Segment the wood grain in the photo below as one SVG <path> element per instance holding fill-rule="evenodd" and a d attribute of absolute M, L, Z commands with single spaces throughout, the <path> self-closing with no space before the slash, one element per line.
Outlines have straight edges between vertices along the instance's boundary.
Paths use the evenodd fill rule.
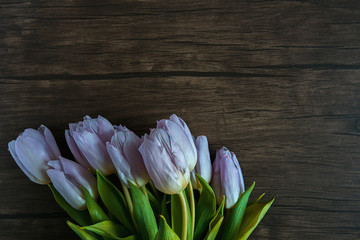
<path fill-rule="evenodd" d="M 101 114 L 115 124 L 123 124 L 140 135 L 155 125 L 156 120 L 168 117 L 172 113 L 176 113 L 188 123 L 194 135 L 208 135 L 212 156 L 216 149 L 224 145 L 236 153 L 242 166 L 247 186 L 256 181 L 255 194 L 279 195 L 273 206 L 256 231 L 252 235 L 250 239 L 360 239 L 360 191 L 360 44 L 360 3 L 356 1 L 127 1 L 0 1 L 0 98 L 1 102 L 0 127 L 0 216 L 0 239 L 77 239 L 65 223 L 67 217 L 56 204 L 47 188 L 30 182 L 13 161 L 7 150 L 7 143 L 28 127 L 36 128 L 43 123 L 53 131 L 64 156 L 71 157 L 64 138 L 64 130 L 69 122 L 79 121 L 86 113 L 92 116 Z"/>

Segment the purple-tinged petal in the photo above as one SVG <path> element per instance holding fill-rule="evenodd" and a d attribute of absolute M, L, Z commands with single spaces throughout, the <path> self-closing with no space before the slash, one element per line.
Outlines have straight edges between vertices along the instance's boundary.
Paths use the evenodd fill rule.
<path fill-rule="evenodd" d="M 77 146 L 71 135 L 71 130 L 65 130 L 65 137 L 69 148 L 73 155 L 75 159 L 78 163 L 91 171 L 94 169 L 91 166 L 83 156 Z"/>
<path fill-rule="evenodd" d="M 220 204 L 222 200 L 222 198 L 224 194 L 222 191 L 222 184 L 220 174 L 220 163 L 219 150 L 217 150 L 216 157 L 213 163 L 212 174 L 211 186 L 215 194 L 218 204 Z"/>
<path fill-rule="evenodd" d="M 46 163 L 53 158 L 50 154 L 48 146 L 38 139 L 26 134 L 21 134 L 23 135 L 19 136 L 15 142 L 15 151 L 19 160 L 21 161 L 23 165 L 31 174 L 44 183 L 48 183 L 49 179 L 45 171 L 49 168 Z"/>
<path fill-rule="evenodd" d="M 35 176 L 29 171 L 26 168 L 20 160 L 17 155 L 15 149 L 15 140 L 9 142 L 8 147 L 11 154 L 17 164 L 20 168 L 30 180 L 36 183 L 41 184 L 47 184 L 48 182 L 49 181 L 45 181 L 45 182 L 39 179 Z"/>
<path fill-rule="evenodd" d="M 141 141 L 139 137 L 132 132 L 127 132 L 126 135 L 126 140 L 123 145 L 122 152 L 125 157 L 129 163 L 132 175 L 138 186 L 140 187 L 146 184 L 149 180 L 149 176 L 145 166 L 141 155 L 138 149 L 141 143 Z"/>
<path fill-rule="evenodd" d="M 75 182 L 79 184 L 88 190 L 88 191 L 93 198 L 96 199 L 98 195 L 96 178 L 86 169 L 82 166 L 75 162 L 65 158 L 61 157 L 59 161 L 61 165 L 62 169 L 62 170 L 67 178 L 75 180 Z"/>
<path fill-rule="evenodd" d="M 183 127 L 177 123 L 173 121 L 167 120 L 160 120 L 157 124 L 157 128 L 165 129 L 175 141 L 178 144 L 184 155 L 188 164 L 190 172 L 194 168 L 196 164 L 197 158 L 196 148 L 192 139 L 192 136 L 189 140 L 189 138 L 185 132 Z"/>
<path fill-rule="evenodd" d="M 113 173 L 115 169 L 109 156 L 106 149 L 105 145 L 97 135 L 90 132 L 85 131 L 80 133 L 78 132 L 73 132 L 73 137 L 79 149 L 83 155 L 92 167 L 107 175 Z"/>
<path fill-rule="evenodd" d="M 58 170 L 54 169 L 48 169 L 47 173 L 56 189 L 73 208 L 80 210 L 86 209 L 86 202 L 84 198 L 84 196 L 80 188 L 76 184 L 71 181 L 68 180 L 64 174 L 64 173 Z"/>
<path fill-rule="evenodd" d="M 61 164 L 59 160 L 53 160 L 51 161 L 50 161 L 46 164 L 49 166 L 54 169 L 58 170 L 63 171 Z"/>
<path fill-rule="evenodd" d="M 162 129 L 154 129 L 150 135 L 144 135 L 144 141 L 139 148 L 139 150 L 144 160 L 145 166 L 156 188 L 165 193 L 170 194 L 176 194 L 182 191 L 187 185 L 190 175 L 187 163 L 182 152 L 177 144 L 173 143 L 166 131 Z"/>
<path fill-rule="evenodd" d="M 111 138 L 114 134 L 114 128 L 112 124 L 106 119 L 103 117 L 99 115 L 97 119 L 98 121 L 98 133 L 103 142 L 105 143 L 111 140 Z"/>
<path fill-rule="evenodd" d="M 123 155 L 120 150 L 112 145 L 108 142 L 107 143 L 107 148 L 108 152 L 117 171 L 118 175 L 123 183 L 127 186 L 129 187 L 127 181 L 129 181 L 135 184 L 134 179 L 131 173 L 130 166 Z"/>
<path fill-rule="evenodd" d="M 42 125 L 38 128 L 38 130 L 44 137 L 53 154 L 54 157 L 57 158 L 61 155 L 58 147 L 54 137 L 50 130 L 46 127 L 46 126 Z"/>
<path fill-rule="evenodd" d="M 210 155 L 207 137 L 205 136 L 198 136 L 195 141 L 195 143 L 197 150 L 197 155 L 198 159 L 195 168 L 195 172 L 200 175 L 203 179 L 209 183 L 211 179 L 211 175 L 212 169 Z"/>

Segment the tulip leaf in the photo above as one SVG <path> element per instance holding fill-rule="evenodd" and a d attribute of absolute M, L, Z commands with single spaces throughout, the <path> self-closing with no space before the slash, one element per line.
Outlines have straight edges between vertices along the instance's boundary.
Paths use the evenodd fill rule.
<path fill-rule="evenodd" d="M 130 190 L 132 198 L 133 208 L 133 216 L 137 226 L 140 231 L 141 236 L 143 240 L 151 240 L 155 239 L 155 236 L 158 230 L 157 224 L 154 213 L 148 200 L 140 189 L 131 183 L 129 182 L 130 186 Z"/>
<path fill-rule="evenodd" d="M 250 195 L 255 185 L 255 181 L 249 189 L 248 189 L 242 194 L 241 195 L 239 199 L 231 211 L 230 214 L 226 219 L 224 223 L 224 227 L 222 231 L 221 239 L 228 240 L 235 240 L 238 235 L 239 230 L 241 225 L 244 214 L 248 201 Z"/>
<path fill-rule="evenodd" d="M 237 239 L 240 240 L 246 240 L 257 226 L 264 216 L 276 198 L 274 196 L 273 198 L 266 202 L 262 203 L 257 202 L 247 207 L 244 214 L 243 221 L 240 228 Z"/>
<path fill-rule="evenodd" d="M 158 231 L 156 235 L 155 240 L 180 240 L 180 239 L 177 234 L 173 231 L 167 223 L 165 218 L 163 217 L 165 216 L 160 215 L 159 231 Z"/>
<path fill-rule="evenodd" d="M 261 195 L 257 198 L 248 203 L 247 207 L 248 206 L 249 206 L 260 201 L 265 194 L 264 192 L 262 195 Z"/>
<path fill-rule="evenodd" d="M 103 175 L 97 170 L 97 176 L 98 188 L 99 194 L 103 202 L 106 207 L 115 217 L 118 220 L 129 230 L 133 233 L 133 225 L 131 221 L 129 209 L 127 207 L 123 194 Z"/>
<path fill-rule="evenodd" d="M 180 198 L 177 194 L 172 194 L 171 197 L 171 216 L 172 228 L 175 233 L 179 236 L 182 236 L 182 210 Z M 187 225 L 188 223 L 187 230 L 188 232 L 187 239 L 192 239 L 192 229 L 190 208 L 188 202 L 186 191 L 183 191 L 179 194 L 183 194 L 184 197 L 186 202 L 187 214 Z"/>
<path fill-rule="evenodd" d="M 93 225 L 82 227 L 81 229 L 89 231 L 100 235 L 104 237 L 113 239 L 122 240 L 135 240 L 135 236 L 134 235 L 128 236 L 129 234 L 128 230 L 125 227 L 115 223 L 111 221 L 103 221 Z"/>
<path fill-rule="evenodd" d="M 67 221 L 67 225 L 83 240 L 97 240 L 97 238 L 96 238 L 86 231 L 79 226 L 74 224 L 69 221 Z"/>
<path fill-rule="evenodd" d="M 202 237 L 206 231 L 208 227 L 210 222 L 214 216 L 216 212 L 216 200 L 215 195 L 212 189 L 209 185 L 200 175 L 196 174 L 196 176 L 198 180 L 202 187 L 202 189 L 198 203 L 196 208 L 195 229 L 194 239 L 197 240 L 203 239 Z"/>
<path fill-rule="evenodd" d="M 215 215 L 212 219 L 208 226 L 209 229 L 205 238 L 207 240 L 214 240 L 216 237 L 219 231 L 219 230 L 224 218 L 224 212 L 225 200 L 225 196 L 223 196 L 222 201 L 220 205 L 216 211 Z"/>
<path fill-rule="evenodd" d="M 106 214 L 93 198 L 91 196 L 87 190 L 83 187 L 81 187 L 84 193 L 88 210 L 90 214 L 91 219 L 94 224 L 99 222 L 109 220 L 108 216 Z"/>
<path fill-rule="evenodd" d="M 225 217 L 221 217 L 212 228 L 210 232 L 208 234 L 205 239 L 208 240 L 215 240 L 216 237 L 218 233 L 224 218 Z"/>
<path fill-rule="evenodd" d="M 78 210 L 72 207 L 61 195 L 55 188 L 52 184 L 48 184 L 49 187 L 56 201 L 70 217 L 82 226 L 86 226 L 87 225 L 92 224 L 92 222 L 88 212 L 85 210 Z"/>

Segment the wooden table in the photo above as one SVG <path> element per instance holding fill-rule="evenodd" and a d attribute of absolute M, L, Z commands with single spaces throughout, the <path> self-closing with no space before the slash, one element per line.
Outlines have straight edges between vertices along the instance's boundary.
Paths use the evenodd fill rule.
<path fill-rule="evenodd" d="M 0 236 L 1 240 L 18 239 L 77 239 L 65 223 L 67 217 L 53 199 L 47 187 L 31 183 L 13 161 L 7 149 L 7 143 L 27 127 L 36 128 L 41 124 L 47 125 L 53 132 L 64 156 L 71 158 L 63 136 L 69 122 L 79 121 L 85 114 L 106 116 L 113 124 L 123 124 L 140 135 L 155 125 L 155 121 L 176 113 L 188 123 L 194 135 L 208 135 L 212 156 L 220 146 L 226 146 L 236 153 L 242 166 L 247 187 L 256 180 L 255 196 L 266 191 L 268 197 L 277 194 L 277 200 L 250 239 L 360 239 L 360 107 L 360 2 L 356 0 L 326 1 L 151 1 L 39 0 L 35 1 L 3 0 L 0 4 L 0 77 L 1 81 L 0 150 Z"/>

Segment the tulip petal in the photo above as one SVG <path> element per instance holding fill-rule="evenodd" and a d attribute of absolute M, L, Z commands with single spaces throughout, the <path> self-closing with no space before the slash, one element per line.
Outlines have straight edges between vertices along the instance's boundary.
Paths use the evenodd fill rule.
<path fill-rule="evenodd" d="M 207 137 L 205 136 L 198 136 L 195 141 L 195 144 L 197 149 L 197 153 L 198 159 L 195 168 L 196 173 L 198 173 L 203 179 L 209 183 L 211 179 L 211 170 L 212 172 L 211 166 L 211 162 Z"/>
<path fill-rule="evenodd" d="M 81 165 L 90 170 L 94 170 L 93 169 L 89 163 L 86 160 L 81 153 L 71 135 L 71 131 L 73 130 L 65 130 L 65 136 L 68 146 L 74 157 L 77 162 Z"/>
<path fill-rule="evenodd" d="M 113 173 L 115 169 L 107 152 L 105 145 L 97 135 L 90 132 L 85 131 L 83 132 L 73 132 L 73 138 L 82 154 L 93 168 L 98 170 L 104 174 L 109 174 Z"/>
<path fill-rule="evenodd" d="M 111 140 L 111 138 L 114 134 L 114 128 L 112 124 L 106 119 L 103 117 L 99 115 L 97 119 L 98 123 L 98 133 L 103 142 L 106 143 L 106 142 Z"/>
<path fill-rule="evenodd" d="M 48 146 L 38 139 L 26 134 L 21 134 L 15 142 L 15 151 L 19 159 L 23 165 L 32 175 L 37 177 L 41 182 L 47 183 L 50 181 L 45 171 L 50 168 L 46 163 L 51 160 L 51 156 L 49 154 L 49 150 Z"/>
<path fill-rule="evenodd" d="M 123 151 L 122 151 L 130 166 L 131 172 L 138 186 L 142 186 L 146 184 L 149 180 L 149 176 L 145 166 L 141 155 L 138 149 L 141 143 L 141 141 L 139 137 L 132 132 L 130 132 L 130 131 L 126 133 L 126 139 L 127 139 L 124 143 L 123 147 Z"/>
<path fill-rule="evenodd" d="M 82 166 L 73 161 L 70 160 L 62 157 L 61 156 L 59 161 L 61 165 L 63 171 L 66 177 L 69 178 L 74 179 L 76 183 L 80 184 L 82 186 L 88 190 L 93 199 L 96 199 L 98 195 L 96 178 L 86 169 Z"/>
<path fill-rule="evenodd" d="M 60 151 L 58 147 L 54 137 L 50 130 L 46 127 L 47 126 L 42 125 L 38 128 L 38 131 L 43 135 L 45 139 L 47 144 L 51 150 L 53 154 L 53 159 L 55 159 L 59 157 L 60 155 Z"/>
<path fill-rule="evenodd" d="M 120 150 L 112 145 L 108 141 L 106 146 L 108 151 L 108 152 L 117 171 L 118 175 L 123 183 L 127 186 L 130 187 L 127 181 L 130 181 L 134 183 L 134 179 L 131 173 L 130 167 L 129 163 L 128 163 Z"/>
<path fill-rule="evenodd" d="M 54 169 L 62 171 L 63 170 L 61 164 L 59 160 L 54 160 L 50 161 L 46 164 L 49 166 L 53 168 Z"/>
<path fill-rule="evenodd" d="M 8 147 L 10 152 L 16 163 L 29 179 L 34 182 L 40 184 L 46 184 L 49 182 L 45 182 L 37 178 L 35 177 L 37 176 L 32 175 L 30 171 L 28 171 L 24 165 L 22 163 L 18 157 L 15 150 L 15 140 L 9 142 Z"/>
<path fill-rule="evenodd" d="M 220 164 L 219 149 L 216 154 L 216 157 L 214 163 L 213 161 L 212 177 L 211 182 L 211 186 L 215 194 L 218 204 L 220 204 L 222 200 L 222 198 L 224 194 L 222 191 L 222 185 L 220 175 Z"/>
<path fill-rule="evenodd" d="M 76 209 L 81 210 L 86 208 L 86 202 L 84 198 L 83 194 L 80 188 L 66 178 L 63 172 L 60 171 L 55 169 L 48 169 L 47 173 L 56 189 L 71 206 Z"/>
<path fill-rule="evenodd" d="M 224 155 L 221 156 L 220 171 L 222 188 L 225 194 L 226 198 L 226 208 L 231 208 L 237 201 L 240 195 L 240 187 L 239 174 L 234 162 L 229 151 L 222 152 Z"/>
<path fill-rule="evenodd" d="M 186 161 L 182 152 L 176 144 L 171 145 L 169 136 L 164 135 L 165 130 L 161 129 L 156 129 L 151 132 L 151 136 L 145 135 L 144 137 L 144 141 L 138 149 L 143 157 L 145 166 L 155 186 L 161 191 L 168 194 L 175 194 L 181 192 L 186 187 L 189 180 L 189 170 Z"/>
<path fill-rule="evenodd" d="M 194 168 L 196 164 L 197 158 L 196 148 L 192 139 L 192 136 L 190 140 L 189 138 L 184 131 L 183 127 L 177 123 L 173 121 L 167 120 L 159 120 L 157 124 L 157 128 L 161 128 L 166 130 L 179 146 L 185 156 L 185 158 L 188 164 L 190 172 L 193 168 Z"/>
<path fill-rule="evenodd" d="M 238 172 L 239 179 L 240 185 L 240 193 L 244 193 L 245 191 L 245 187 L 242 171 L 238 160 L 236 156 L 233 152 L 231 152 L 231 156 L 235 166 Z"/>

